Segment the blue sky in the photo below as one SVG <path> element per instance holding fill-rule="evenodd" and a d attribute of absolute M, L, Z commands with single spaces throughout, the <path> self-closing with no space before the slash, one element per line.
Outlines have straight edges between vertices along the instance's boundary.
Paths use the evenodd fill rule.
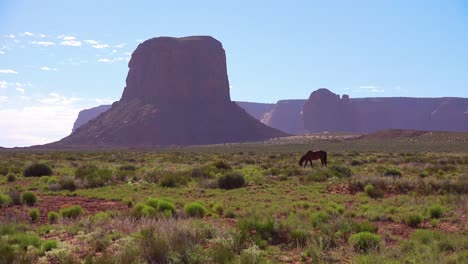
<path fill-rule="evenodd" d="M 468 1 L 461 1 L 212 1 L 26 1 L 0 0 L 0 146 L 25 146 L 55 141 L 69 134 L 78 110 L 118 100 L 122 94 L 128 69 L 127 63 L 131 53 L 141 41 L 158 36 L 210 35 L 221 41 L 226 51 L 232 100 L 264 102 L 275 102 L 280 99 L 308 98 L 311 92 L 323 86 L 339 94 L 347 93 L 352 97 L 397 96 L 436 97 L 447 96 L 468 97 Z"/>

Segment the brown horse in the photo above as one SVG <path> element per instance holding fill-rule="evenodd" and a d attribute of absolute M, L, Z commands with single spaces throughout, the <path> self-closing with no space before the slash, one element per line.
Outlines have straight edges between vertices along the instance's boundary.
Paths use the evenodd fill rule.
<path fill-rule="evenodd" d="M 320 158 L 322 167 L 323 165 L 327 166 L 327 152 L 320 150 L 320 151 L 313 152 L 315 151 L 309 151 L 304 155 L 300 158 L 299 163 L 300 166 L 306 167 L 308 160 L 310 163 L 311 167 L 313 167 L 312 162 L 312 160 L 316 160 Z M 305 164 L 304 162 L 305 160 Z"/>

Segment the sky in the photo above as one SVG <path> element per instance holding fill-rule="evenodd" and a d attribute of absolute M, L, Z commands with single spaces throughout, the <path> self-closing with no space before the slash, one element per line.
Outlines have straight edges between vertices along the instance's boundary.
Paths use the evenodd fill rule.
<path fill-rule="evenodd" d="M 80 110 L 103 104 L 109 104 L 119 99 L 123 91 L 130 57 L 138 44 L 147 39 L 160 36 L 173 36 L 210 35 L 222 42 L 226 55 L 232 100 L 273 103 L 281 99 L 306 99 L 314 90 L 324 87 L 338 94 L 348 94 L 352 97 L 383 97 L 398 96 L 421 97 L 468 97 L 468 1 L 461 0 L 433 1 L 372 1 L 261 1 L 94 1 L 0 0 L 0 146 L 6 147 L 35 145 L 56 141 L 68 135 Z"/>

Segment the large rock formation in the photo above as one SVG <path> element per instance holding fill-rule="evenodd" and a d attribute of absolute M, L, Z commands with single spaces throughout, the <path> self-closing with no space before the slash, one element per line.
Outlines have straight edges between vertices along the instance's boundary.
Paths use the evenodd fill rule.
<path fill-rule="evenodd" d="M 258 120 L 262 120 L 268 112 L 269 113 L 276 105 L 277 104 L 269 103 L 262 103 L 248 102 L 236 101 L 237 106 L 238 105 L 245 110 L 245 111 Z"/>
<path fill-rule="evenodd" d="M 225 52 L 220 42 L 209 36 L 199 36 L 181 38 L 161 37 L 148 40 L 140 44 L 134 52 L 129 63 L 129 71 L 121 100 L 114 103 L 110 109 L 77 129 L 69 136 L 51 146 L 157 146 L 204 144 L 250 141 L 256 141 L 287 135 L 282 132 L 268 127 L 249 115 L 230 99 Z"/>
<path fill-rule="evenodd" d="M 325 89 L 319 89 L 311 94 L 309 99 L 303 108 L 304 129 L 309 132 L 338 131 L 363 132 L 365 133 L 388 129 L 430 130 L 449 131 L 468 131 L 468 98 L 415 98 L 401 97 L 379 98 L 363 98 L 349 99 L 348 95 L 343 95 L 342 98 Z"/>
<path fill-rule="evenodd" d="M 303 132 L 302 113 L 302 109 L 304 104 L 306 100 L 299 99 L 297 100 L 281 100 L 277 102 L 274 106 L 269 112 L 265 113 L 261 119 L 262 123 L 290 134 L 299 134 Z"/>
<path fill-rule="evenodd" d="M 74 123 L 72 130 L 73 133 L 77 128 L 87 123 L 98 116 L 102 113 L 110 109 L 112 105 L 101 105 L 96 107 L 85 109 L 79 112 L 78 116 Z"/>

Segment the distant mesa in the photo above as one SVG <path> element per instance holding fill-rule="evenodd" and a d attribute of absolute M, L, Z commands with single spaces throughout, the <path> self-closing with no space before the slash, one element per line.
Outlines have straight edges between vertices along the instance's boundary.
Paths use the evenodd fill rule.
<path fill-rule="evenodd" d="M 140 44 L 133 53 L 130 61 L 126 84 L 121 99 L 115 103 L 106 111 L 104 107 L 90 113 L 99 113 L 97 117 L 82 125 L 78 123 L 71 135 L 57 142 L 48 145 L 52 147 L 95 146 L 113 147 L 126 146 L 156 146 L 209 144 L 233 142 L 257 141 L 288 135 L 283 132 L 269 127 L 252 117 L 230 99 L 225 52 L 220 42 L 210 36 L 195 36 L 182 38 L 162 37 L 150 39 Z"/>
<path fill-rule="evenodd" d="M 79 112 L 77 119 L 75 121 L 73 126 L 72 131 L 73 132 L 78 128 L 93 119 L 100 115 L 102 113 L 110 109 L 112 105 L 101 105 L 96 107 L 85 109 Z"/>

